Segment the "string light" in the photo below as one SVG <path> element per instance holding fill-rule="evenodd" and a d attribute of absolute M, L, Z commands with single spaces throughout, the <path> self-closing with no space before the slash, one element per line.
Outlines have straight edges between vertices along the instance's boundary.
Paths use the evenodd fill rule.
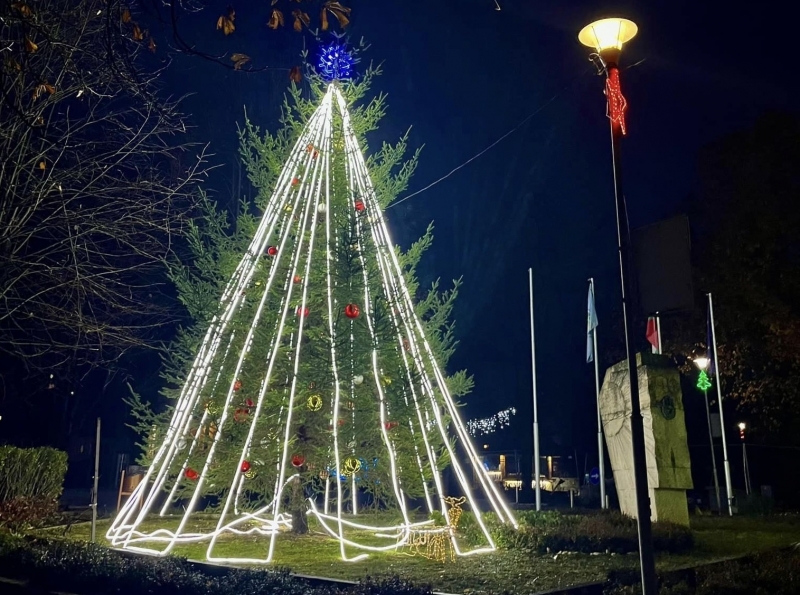
<path fill-rule="evenodd" d="M 476 437 L 493 433 L 496 431 L 510 426 L 510 417 L 516 414 L 516 409 L 512 407 L 500 411 L 493 415 L 485 418 L 467 420 L 467 427 L 471 436 Z"/>
<path fill-rule="evenodd" d="M 163 555 L 179 544 L 207 541 L 206 560 L 233 563 L 271 563 L 280 533 L 291 527 L 292 515 L 285 510 L 287 485 L 298 476 L 292 464 L 293 417 L 299 411 L 328 412 L 332 438 L 330 462 L 321 466 L 325 494 L 307 499 L 307 515 L 314 516 L 324 531 L 339 542 L 342 561 L 359 561 L 369 552 L 392 551 L 407 545 L 419 531 L 432 531 L 436 554 L 468 556 L 496 549 L 477 502 L 485 501 L 501 522 L 517 525 L 502 494 L 485 472 L 418 317 L 341 91 L 332 83 L 293 148 L 247 250 L 223 292 L 219 313 L 213 318 L 179 396 L 166 435 L 145 476 L 106 533 L 113 546 Z M 357 236 L 353 248 L 361 263 L 365 287 L 358 320 L 366 323 L 372 348 L 370 368 L 354 372 L 352 324 L 349 346 L 343 341 L 335 324 L 342 307 L 334 298 L 334 280 L 341 274 L 333 257 L 317 263 L 314 255 L 335 253 L 339 236 L 332 226 L 332 172 L 333 121 L 339 111 L 349 205 L 360 205 L 347 213 Z M 384 504 L 400 512 L 400 522 L 387 526 L 354 523 L 343 507 L 349 494 L 353 513 L 357 512 L 357 483 L 371 466 L 354 452 L 355 436 L 341 421 L 355 422 L 355 384 L 373 385 L 386 470 L 391 489 Z M 306 280 L 313 277 L 324 272 L 327 292 L 326 312 L 332 384 L 323 394 L 303 398 L 302 358 L 310 302 Z M 186 530 L 198 509 L 212 468 L 218 469 L 217 449 L 235 428 L 248 425 L 235 465 L 227 471 L 230 479 L 218 508 L 216 528 L 206 531 Z M 257 477 L 249 465 L 256 427 L 269 417 L 270 439 L 256 439 L 258 448 L 270 449 L 276 465 L 259 465 L 257 484 L 273 483 L 270 502 L 249 513 L 239 509 L 245 482 Z M 142 524 L 168 486 L 169 496 L 160 509 L 163 516 L 177 496 L 179 487 L 191 495 L 176 529 L 145 531 Z M 221 557 L 214 553 L 219 537 L 254 535 L 270 540 L 268 548 L 258 546 L 240 558 Z M 462 503 L 470 508 L 486 545 L 462 550 L 455 535 Z M 243 365 L 258 330 L 268 341 L 261 379 L 242 376 Z M 424 494 L 429 513 L 440 512 L 450 523 L 444 529 L 411 520 L 412 502 L 406 492 Z M 395 440 L 400 425 L 407 426 L 413 441 L 413 456 L 401 459 L 417 466 L 419 474 L 402 469 Z M 442 446 L 464 499 L 448 499 L 442 479 Z M 393 334 L 377 333 L 372 303 L 389 302 Z M 233 321 L 245 305 L 243 291 L 254 284 L 257 271 L 261 296 L 247 304 L 248 326 L 234 328 Z M 407 420 L 397 420 L 386 394 L 388 390 L 399 392 L 412 413 Z M 239 377 L 244 378 L 253 398 L 245 401 L 248 414 L 234 419 L 236 408 L 242 409 L 240 391 Z M 393 346 L 399 356 L 396 369 L 384 369 L 381 353 Z M 278 383 L 285 397 L 278 411 L 264 411 L 275 404 L 266 395 Z M 288 356 L 291 368 L 288 377 L 274 378 L 277 360 Z M 495 423 L 505 428 L 514 409 L 497 413 Z M 191 482 L 184 476 L 191 458 L 196 476 Z M 275 327 L 261 330 L 269 313 Z M 349 557 L 345 546 L 366 552 Z M 280 305 L 266 300 L 277 293 L 281 295 Z M 269 258 L 262 257 L 268 245 L 276 248 Z M 385 545 L 375 545 L 375 538 L 388 540 Z M 214 481 L 220 482 L 220 470 L 214 470 Z M 201 451 L 205 461 L 195 461 Z"/>

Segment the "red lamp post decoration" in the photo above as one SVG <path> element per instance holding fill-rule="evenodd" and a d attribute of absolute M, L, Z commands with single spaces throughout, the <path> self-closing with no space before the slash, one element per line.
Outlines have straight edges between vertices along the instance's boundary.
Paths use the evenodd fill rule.
<path fill-rule="evenodd" d="M 613 68 L 608 71 L 605 94 L 606 93 L 608 105 L 608 116 L 611 121 L 612 128 L 617 129 L 622 136 L 626 135 L 625 112 L 627 108 L 627 102 L 621 91 L 619 72 L 618 68 Z"/>
<path fill-rule="evenodd" d="M 623 45 L 635 37 L 639 28 L 630 20 L 619 18 L 607 18 L 590 23 L 579 32 L 578 41 L 594 50 L 591 57 L 601 73 L 606 75 L 605 91 L 607 115 L 610 122 L 613 171 L 613 186 L 616 205 L 617 231 L 621 284 L 623 289 L 622 307 L 629 373 L 632 454 L 641 569 L 642 595 L 656 595 L 658 588 L 656 578 L 647 474 L 644 429 L 638 385 L 638 368 L 636 358 L 637 339 L 631 330 L 636 327 L 632 320 L 635 314 L 628 301 L 633 294 L 630 271 L 631 263 L 630 235 L 622 188 L 621 155 L 621 140 L 626 133 L 625 112 L 627 104 L 620 88 L 619 61 Z"/>

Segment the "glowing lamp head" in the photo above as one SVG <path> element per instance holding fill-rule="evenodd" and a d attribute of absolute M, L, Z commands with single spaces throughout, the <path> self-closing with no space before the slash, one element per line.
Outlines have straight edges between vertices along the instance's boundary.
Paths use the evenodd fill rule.
<path fill-rule="evenodd" d="M 709 367 L 710 359 L 704 356 L 699 356 L 694 358 L 694 362 L 697 367 L 701 370 L 705 370 Z"/>
<path fill-rule="evenodd" d="M 593 22 L 586 26 L 579 32 L 578 39 L 584 45 L 593 49 L 607 62 L 616 62 L 624 44 L 633 39 L 638 31 L 637 25 L 628 19 L 616 18 L 607 18 Z"/>
<path fill-rule="evenodd" d="M 744 431 L 746 429 L 746 425 L 744 422 L 740 422 L 738 425 L 738 427 L 740 431 Z"/>

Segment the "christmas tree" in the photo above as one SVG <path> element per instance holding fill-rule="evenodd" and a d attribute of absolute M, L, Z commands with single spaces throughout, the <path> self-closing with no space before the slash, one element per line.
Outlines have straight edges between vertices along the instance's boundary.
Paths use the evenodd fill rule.
<path fill-rule="evenodd" d="M 212 213 L 202 225 L 214 241 L 205 241 L 200 224 L 191 233 L 195 267 L 215 271 L 207 276 L 177 265 L 173 271 L 183 302 L 199 316 L 209 311 L 209 319 L 183 335 L 184 345 L 195 345 L 169 418 L 153 425 L 146 476 L 119 514 L 107 535 L 115 546 L 165 554 L 179 544 L 208 540 L 208 560 L 231 560 L 217 552 L 217 540 L 239 535 L 263 536 L 263 545 L 235 561 L 270 562 L 281 532 L 305 533 L 310 523 L 340 542 L 342 558 L 352 560 L 348 550 L 385 551 L 407 546 L 441 558 L 446 547 L 455 555 L 495 548 L 477 502 L 482 501 L 504 522 L 516 523 L 496 486 L 485 472 L 458 413 L 457 397 L 469 391 L 471 380 L 463 372 L 447 378 L 443 366 L 453 349 L 452 327 L 447 320 L 457 288 L 442 295 L 435 289 L 417 305 L 414 267 L 431 240 L 431 230 L 405 254 L 394 248 L 382 209 L 404 188 L 417 157 L 392 174 L 405 149 L 405 138 L 398 146 L 384 145 L 377 159 L 364 159 L 364 137 L 383 113 L 383 97 L 351 112 L 349 106 L 363 96 L 375 71 L 370 69 L 359 83 L 345 82 L 353 59 L 336 43 L 323 54 L 319 67 L 327 77 L 311 77 L 314 105 L 292 90 L 293 106 L 286 105 L 283 134 L 263 137 L 249 124 L 242 133 L 243 158 L 263 212 L 257 218 L 244 203 L 233 237 L 223 235 L 224 217 Z M 456 533 L 462 504 L 466 504 L 486 542 L 466 548 Z M 177 502 L 184 506 L 178 525 L 145 532 L 143 521 L 154 512 L 164 517 Z M 203 508 L 215 512 L 216 526 L 198 531 L 191 516 Z M 449 493 L 441 472 L 451 466 L 460 499 Z M 285 145 L 288 155 L 277 168 L 276 157 Z M 179 354 L 172 366 L 176 378 L 183 363 Z M 155 420 L 139 414 L 147 425 Z"/>

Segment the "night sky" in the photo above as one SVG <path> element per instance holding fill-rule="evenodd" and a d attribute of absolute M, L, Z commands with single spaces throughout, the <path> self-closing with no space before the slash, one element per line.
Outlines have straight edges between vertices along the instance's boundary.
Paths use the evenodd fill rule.
<path fill-rule="evenodd" d="M 624 186 L 633 228 L 682 212 L 693 185 L 696 154 L 704 144 L 753 123 L 764 112 L 775 109 L 796 110 L 798 85 L 792 53 L 783 49 L 790 25 L 772 14 L 737 11 L 734 4 L 718 2 L 605 2 L 499 0 L 500 12 L 492 0 L 439 0 L 431 2 L 349 0 L 353 10 L 349 41 L 365 40 L 370 46 L 360 59 L 382 63 L 384 75 L 377 79 L 372 91 L 388 93 L 389 112 L 378 131 L 369 135 L 370 147 L 395 140 L 410 127 L 411 148 L 424 145 L 420 164 L 407 195 L 428 185 L 470 159 L 534 114 L 500 143 L 441 182 L 387 212 L 395 240 L 406 248 L 434 220 L 436 242 L 420 268 L 423 285 L 464 276 L 455 316 L 461 345 L 450 365 L 451 371 L 465 367 L 475 374 L 476 388 L 467 401 L 467 416 L 483 416 L 512 405 L 518 409 L 512 428 L 486 440 L 493 447 L 528 448 L 531 404 L 527 269 L 534 268 L 542 451 L 593 451 L 595 408 L 592 367 L 585 363 L 587 277 L 596 278 L 601 362 L 604 336 L 619 315 L 619 289 L 608 125 L 601 80 L 587 58 L 589 51 L 577 42 L 578 29 L 597 17 L 623 15 L 639 24 L 639 33 L 622 55 L 622 87 L 628 101 L 628 136 L 623 147 Z M 228 2 L 208 2 L 206 11 L 180 21 L 185 39 L 210 53 L 243 52 L 253 56 L 253 64 L 275 67 L 256 73 L 233 72 L 202 58 L 177 55 L 162 79 L 165 94 L 183 97 L 194 141 L 209 143 L 218 167 L 209 178 L 209 189 L 221 204 L 230 206 L 237 154 L 236 125 L 243 123 L 244 111 L 261 127 L 276 130 L 280 99 L 288 83 L 288 68 L 299 63 L 304 36 L 265 28 L 267 2 L 235 2 L 237 32 L 225 39 L 213 26 Z M 129 381 L 147 395 L 157 391 L 157 365 L 152 362 L 131 375 Z M 107 405 L 120 424 L 124 416 L 115 395 Z M 164 30 L 158 47 L 163 58 L 170 43 Z M 306 35 L 305 43 L 313 54 L 316 42 Z"/>

